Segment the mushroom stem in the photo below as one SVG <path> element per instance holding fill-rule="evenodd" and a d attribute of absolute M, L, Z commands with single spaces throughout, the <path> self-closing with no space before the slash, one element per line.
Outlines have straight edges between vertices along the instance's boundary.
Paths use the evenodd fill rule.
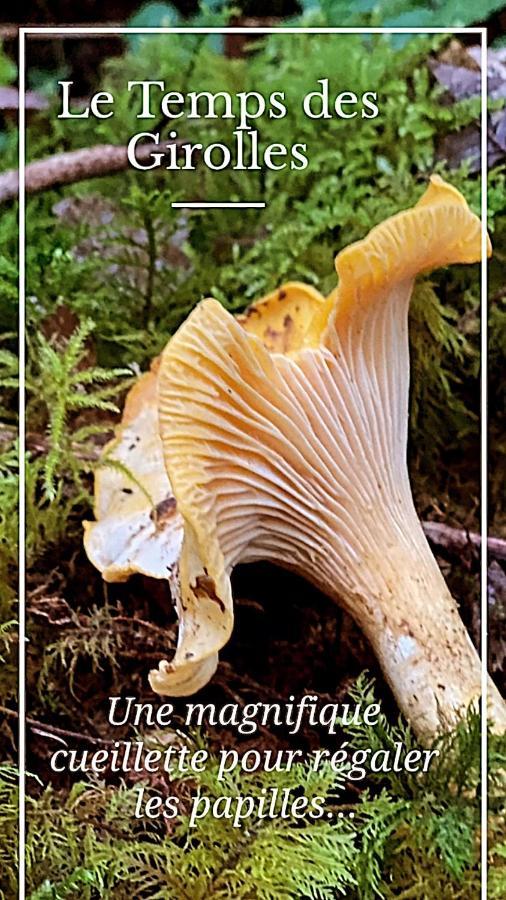
<path fill-rule="evenodd" d="M 453 729 L 472 704 L 478 706 L 481 695 L 481 664 L 479 656 L 458 616 L 456 605 L 452 602 L 451 619 L 448 611 L 444 621 L 438 621 L 434 614 L 440 603 L 435 603 L 427 622 L 415 621 L 412 626 L 391 615 L 384 618 L 384 631 L 364 629 L 374 649 L 386 679 L 402 711 L 421 740 L 431 740 L 435 734 Z M 501 734 L 506 728 L 506 717 L 503 702 L 493 682 L 488 678 L 488 712 L 493 729 Z M 446 596 L 447 611 L 451 598 L 442 584 L 440 593 Z"/>
<path fill-rule="evenodd" d="M 460 618 L 457 606 L 448 589 L 420 529 L 420 540 L 417 547 L 401 553 L 395 549 L 395 564 L 390 551 L 390 557 L 396 576 L 385 581 L 380 591 L 350 604 L 327 584 L 321 586 L 352 614 L 368 639 L 401 710 L 421 740 L 430 740 L 435 734 L 454 728 L 469 707 L 478 703 L 482 692 L 482 672 L 480 658 Z M 506 730 L 506 715 L 504 703 L 490 677 L 487 691 L 489 715 L 494 729 L 500 732 Z M 379 561 L 382 552 L 378 548 L 370 554 L 368 565 L 375 565 L 374 556 Z"/>

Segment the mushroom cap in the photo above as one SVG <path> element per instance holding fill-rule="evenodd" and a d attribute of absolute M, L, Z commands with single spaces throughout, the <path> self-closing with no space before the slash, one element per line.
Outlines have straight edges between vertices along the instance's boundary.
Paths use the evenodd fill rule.
<path fill-rule="evenodd" d="M 168 578 L 179 558 L 183 537 L 183 522 L 176 509 L 176 503 L 164 465 L 161 441 L 158 431 L 157 375 L 159 360 L 155 360 L 150 371 L 141 376 L 127 396 L 121 422 L 114 439 L 107 444 L 102 453 L 101 461 L 95 472 L 94 522 L 84 522 L 84 545 L 89 559 L 102 573 L 104 580 L 111 582 L 126 581 L 132 574 L 139 573 L 156 578 Z"/>
<path fill-rule="evenodd" d="M 123 582 L 138 573 L 157 579 L 167 579 L 177 566 L 183 539 L 183 524 L 165 467 L 158 423 L 157 379 L 160 360 L 156 357 L 149 371 L 141 376 L 127 395 L 121 422 L 113 439 L 103 449 L 100 463 L 95 472 L 94 497 L 95 522 L 84 522 L 84 545 L 89 558 L 107 582 Z M 260 337 L 269 349 L 290 353 L 302 346 L 316 310 L 325 304 L 325 298 L 311 287 L 297 282 L 290 282 L 252 304 L 237 320 L 245 330 Z"/>
<path fill-rule="evenodd" d="M 311 329 L 316 319 L 316 313 L 325 307 L 325 299 L 315 288 L 300 282 L 290 282 L 283 285 L 270 294 L 250 305 L 244 313 L 237 316 L 237 320 L 247 332 L 260 338 L 269 351 L 287 354 L 291 354 L 312 343 L 315 339 Z"/>
<path fill-rule="evenodd" d="M 286 326 L 266 335 L 261 316 L 248 315 L 260 324 L 249 332 L 213 298 L 201 302 L 170 341 L 163 354 L 159 374 L 159 410 L 164 459 L 184 523 L 177 602 L 180 626 L 176 656 L 149 675 L 152 685 L 159 693 L 178 694 L 205 683 L 234 627 L 230 573 L 237 563 L 267 558 L 301 573 L 356 612 L 357 603 L 374 628 L 376 611 L 362 599 L 388 594 L 406 557 L 413 548 L 425 554 L 426 543 L 413 506 L 406 465 L 409 371 L 407 312 L 414 278 L 418 272 L 457 262 L 473 262 L 481 258 L 481 224 L 460 194 L 435 175 L 419 204 L 374 228 L 369 235 L 341 252 L 335 261 L 340 283 L 325 302 L 315 293 L 305 295 L 305 317 L 293 350 L 283 350 Z M 281 304 L 275 293 L 265 299 L 262 314 Z"/>

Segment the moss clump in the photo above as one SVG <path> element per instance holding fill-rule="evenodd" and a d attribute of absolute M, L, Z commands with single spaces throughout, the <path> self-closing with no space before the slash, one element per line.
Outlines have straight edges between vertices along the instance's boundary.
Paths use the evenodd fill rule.
<path fill-rule="evenodd" d="M 177 821 L 135 819 L 138 786 L 78 782 L 69 791 L 47 787 L 29 805 L 27 869 L 29 898 L 169 898 L 173 900 L 200 900 L 207 897 L 223 900 L 306 900 L 345 896 L 353 900 L 407 897 L 472 899 L 480 890 L 479 856 L 480 786 L 479 761 L 480 721 L 473 712 L 455 733 L 438 741 L 439 758 L 426 775 L 371 774 L 365 787 L 360 784 L 352 802 L 347 798 L 346 770 L 336 774 L 329 765 L 312 772 L 310 765 L 298 764 L 289 772 L 242 774 L 236 770 L 223 781 L 217 780 L 217 766 L 212 759 L 205 772 L 189 781 L 173 772 L 164 783 L 143 782 L 145 797 L 168 794 L 180 796 L 182 813 Z M 253 814 L 239 830 L 227 819 L 208 816 L 189 827 L 189 802 L 197 792 L 213 801 L 218 797 L 244 795 L 256 797 L 273 787 L 312 797 L 325 797 L 332 820 L 260 818 Z M 506 882 L 502 829 L 504 789 L 504 742 L 491 737 L 490 897 L 502 897 Z M 390 725 L 383 716 L 377 727 L 359 725 L 343 732 L 351 747 L 390 751 L 398 740 L 412 749 L 418 747 L 411 733 L 401 725 Z M 2 888 L 8 893 L 15 885 L 14 784 L 11 772 L 5 770 L 1 784 L 0 808 L 6 831 Z M 363 676 L 351 694 L 354 700 L 368 704 L 375 700 L 371 685 Z"/>

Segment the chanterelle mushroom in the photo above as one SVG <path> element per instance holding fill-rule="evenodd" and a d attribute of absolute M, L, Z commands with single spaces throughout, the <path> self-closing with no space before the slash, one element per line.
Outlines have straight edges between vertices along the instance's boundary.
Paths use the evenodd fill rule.
<path fill-rule="evenodd" d="M 300 573 L 343 606 L 362 628 L 372 645 L 401 709 L 422 737 L 452 726 L 462 711 L 480 695 L 480 662 L 425 538 L 413 504 L 406 463 L 409 367 L 407 316 L 413 281 L 418 272 L 453 263 L 470 263 L 480 259 L 481 225 L 459 192 L 435 176 L 419 204 L 373 229 L 366 239 L 343 250 L 335 260 L 340 284 L 327 301 L 314 294 L 314 314 L 306 317 L 306 327 L 288 353 L 269 352 L 260 333 L 250 334 L 215 300 L 202 301 L 168 344 L 163 354 L 159 376 L 160 428 L 166 466 L 185 526 L 177 591 L 180 631 L 176 657 L 150 674 L 151 686 L 161 694 L 191 693 L 208 680 L 234 625 L 230 574 L 236 563 L 267 559 Z M 500 727 L 506 723 L 503 701 L 490 684 L 491 713 Z"/>
<path fill-rule="evenodd" d="M 99 465 L 95 471 L 94 507 L 95 522 L 84 521 L 84 544 L 89 560 L 100 570 L 106 582 L 122 582 L 137 573 L 157 579 L 167 579 L 177 566 L 183 539 L 183 521 L 176 508 L 176 503 L 165 467 L 158 423 L 157 379 L 159 364 L 158 357 L 152 364 L 151 371 L 143 374 L 128 393 L 121 422 L 113 439 L 104 447 Z M 324 304 L 324 297 L 311 287 L 293 281 L 252 305 L 247 312 L 237 317 L 245 329 L 260 336 L 270 350 L 288 352 L 299 346 L 314 315 L 315 304 Z"/>

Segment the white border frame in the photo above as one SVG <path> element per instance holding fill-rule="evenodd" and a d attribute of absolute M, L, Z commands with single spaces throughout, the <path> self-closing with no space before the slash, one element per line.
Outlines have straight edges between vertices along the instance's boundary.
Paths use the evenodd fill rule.
<path fill-rule="evenodd" d="M 483 27 L 456 28 L 410 28 L 284 27 L 174 28 L 82 27 L 33 27 L 19 28 L 19 343 L 19 662 L 19 899 L 24 900 L 26 876 L 26 820 L 25 797 L 26 735 L 26 674 L 25 659 L 26 631 L 25 598 L 25 529 L 26 525 L 25 436 L 26 391 L 25 376 L 25 321 L 26 299 L 25 262 L 25 219 L 26 207 L 25 174 L 26 123 L 24 99 L 26 88 L 26 36 L 35 34 L 92 36 L 99 34 L 315 34 L 474 34 L 481 37 L 481 211 L 482 237 L 480 326 L 481 330 L 481 377 L 480 388 L 481 410 L 481 623 L 481 777 L 481 900 L 487 900 L 488 812 L 487 660 L 488 642 L 487 569 L 488 560 L 487 545 L 487 463 L 488 459 L 487 422 L 488 382 L 487 374 L 488 344 L 487 255 L 487 29 Z"/>

